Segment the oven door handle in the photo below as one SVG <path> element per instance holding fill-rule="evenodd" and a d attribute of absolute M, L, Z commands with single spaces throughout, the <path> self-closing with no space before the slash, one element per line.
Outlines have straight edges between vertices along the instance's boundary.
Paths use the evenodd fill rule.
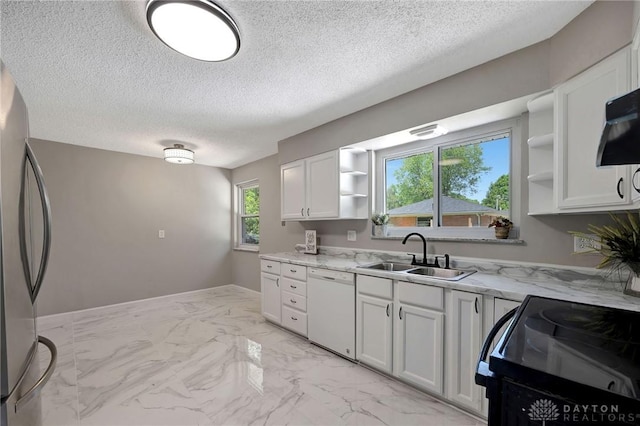
<path fill-rule="evenodd" d="M 486 387 L 488 378 L 493 376 L 493 374 L 490 370 L 487 358 L 492 343 L 501 328 L 511 320 L 515 315 L 518 309 L 519 308 L 514 308 L 498 320 L 494 325 L 484 342 L 478 359 L 475 380 L 476 384 Z"/>

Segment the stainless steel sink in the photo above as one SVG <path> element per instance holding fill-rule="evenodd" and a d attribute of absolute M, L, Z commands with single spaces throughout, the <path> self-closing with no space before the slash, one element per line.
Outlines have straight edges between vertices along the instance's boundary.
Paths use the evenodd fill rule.
<path fill-rule="evenodd" d="M 407 273 L 412 274 L 427 276 L 435 278 L 443 279 L 451 281 L 455 281 L 459 280 L 476 272 L 477 271 L 466 271 L 454 269 L 447 269 L 427 267 L 419 267 L 407 271 Z"/>
<path fill-rule="evenodd" d="M 458 281 L 476 272 L 477 271 L 466 271 L 454 269 L 450 269 L 427 267 L 402 263 L 384 262 L 365 266 L 360 266 L 361 269 L 380 270 L 394 272 L 398 272 L 402 274 L 410 274 L 421 275 L 444 280 L 451 281 Z"/>
<path fill-rule="evenodd" d="M 416 268 L 415 265 L 399 263 L 386 262 L 380 263 L 366 266 L 362 266 L 361 268 L 368 269 L 380 270 L 391 271 L 405 271 Z"/>

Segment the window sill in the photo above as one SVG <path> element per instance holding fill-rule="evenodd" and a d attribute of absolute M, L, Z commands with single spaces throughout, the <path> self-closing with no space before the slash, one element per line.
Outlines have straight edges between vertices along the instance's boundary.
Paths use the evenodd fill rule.
<path fill-rule="evenodd" d="M 515 239 L 508 239 L 486 238 L 478 238 L 458 237 L 432 236 L 428 236 L 427 238 L 429 242 L 433 241 L 452 242 L 475 243 L 500 244 L 521 245 L 525 244 L 525 240 Z M 373 240 L 403 240 L 405 236 L 389 236 L 383 237 L 371 236 L 370 238 Z"/>
<path fill-rule="evenodd" d="M 251 252 L 258 253 L 259 251 L 259 247 L 241 246 L 237 246 L 233 248 L 234 251 L 238 251 Z"/>

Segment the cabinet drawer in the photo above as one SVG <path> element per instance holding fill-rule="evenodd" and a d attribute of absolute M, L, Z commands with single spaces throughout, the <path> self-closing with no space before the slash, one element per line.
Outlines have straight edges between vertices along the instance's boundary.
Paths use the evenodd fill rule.
<path fill-rule="evenodd" d="M 306 307 L 307 301 L 305 296 L 289 292 L 290 291 L 282 291 L 281 295 L 282 299 L 282 305 L 286 305 L 306 313 Z"/>
<path fill-rule="evenodd" d="M 283 277 L 281 281 L 282 283 L 282 290 L 300 295 L 306 298 L 307 290 L 307 286 L 306 282 Z"/>
<path fill-rule="evenodd" d="M 282 326 L 283 326 L 289 329 L 306 337 L 307 335 L 307 314 L 298 311 L 285 306 L 282 306 Z"/>
<path fill-rule="evenodd" d="M 291 264 L 283 264 L 282 267 L 282 276 L 287 277 L 293 278 L 297 280 L 306 281 L 307 277 L 307 267 L 303 266 Z"/>
<path fill-rule="evenodd" d="M 427 308 L 443 310 L 444 308 L 443 288 L 411 283 L 410 282 L 398 282 L 398 296 L 401 303 Z"/>
<path fill-rule="evenodd" d="M 392 279 L 374 277 L 363 275 L 357 275 L 357 292 L 361 294 L 366 294 L 392 300 L 393 294 Z"/>
<path fill-rule="evenodd" d="M 273 261 L 269 260 L 261 260 L 261 271 L 271 273 L 278 275 L 279 275 L 281 270 L 281 266 L 280 262 Z"/>

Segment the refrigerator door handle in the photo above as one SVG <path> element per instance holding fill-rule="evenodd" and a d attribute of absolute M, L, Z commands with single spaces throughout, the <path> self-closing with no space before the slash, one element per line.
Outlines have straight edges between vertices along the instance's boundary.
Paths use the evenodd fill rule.
<path fill-rule="evenodd" d="M 51 242 L 51 208 L 49 199 L 44 182 L 42 171 L 30 146 L 28 140 L 25 140 L 26 148 L 26 160 L 30 163 L 33 170 L 42 204 L 43 224 L 43 243 L 41 261 L 35 281 L 31 289 L 31 297 L 32 303 L 35 303 L 41 288 L 48 263 L 50 254 Z"/>
<path fill-rule="evenodd" d="M 57 349 L 54 343 L 50 340 L 42 336 L 38 336 L 38 342 L 44 344 L 49 350 L 51 354 L 49 365 L 44 373 L 32 387 L 21 397 L 15 402 L 15 412 L 17 413 L 21 406 L 28 402 L 34 395 L 36 395 L 49 380 L 54 372 L 57 361 Z"/>

